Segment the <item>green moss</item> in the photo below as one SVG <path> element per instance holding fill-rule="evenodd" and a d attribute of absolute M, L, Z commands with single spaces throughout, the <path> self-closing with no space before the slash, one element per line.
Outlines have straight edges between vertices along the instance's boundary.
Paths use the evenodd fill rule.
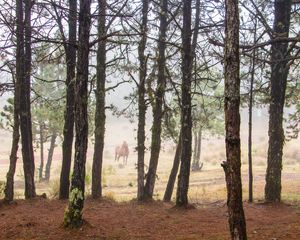
<path fill-rule="evenodd" d="M 84 198 L 83 191 L 77 188 L 73 188 L 70 194 L 69 201 L 69 206 L 65 209 L 64 218 L 64 227 L 75 228 L 77 228 L 81 226 L 83 222 L 82 217 L 82 210 Z"/>

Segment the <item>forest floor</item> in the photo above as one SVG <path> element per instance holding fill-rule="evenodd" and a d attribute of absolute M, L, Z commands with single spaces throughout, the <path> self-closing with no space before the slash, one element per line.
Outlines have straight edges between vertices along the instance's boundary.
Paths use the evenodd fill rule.
<path fill-rule="evenodd" d="M 218 201 L 207 204 L 198 204 L 188 209 L 178 209 L 173 207 L 173 203 L 165 203 L 161 201 L 157 201 L 140 204 L 134 201 L 126 202 L 116 202 L 109 200 L 93 200 L 88 198 L 86 202 L 83 215 L 85 222 L 83 226 L 79 229 L 64 229 L 62 225 L 64 208 L 67 206 L 67 201 L 51 200 L 41 198 L 29 201 L 19 200 L 12 204 L 8 205 L 0 204 L 0 239 L 31 240 L 56 239 L 54 240 L 83 239 L 91 240 L 110 239 L 194 239 L 214 240 L 229 239 L 229 232 L 227 220 L 227 208 L 224 201 Z M 270 204 L 258 203 L 250 204 L 245 201 L 244 206 L 247 223 L 248 238 L 260 240 L 265 239 L 274 240 L 285 239 L 287 240 L 300 239 L 300 211 L 299 206 L 283 204 Z"/>

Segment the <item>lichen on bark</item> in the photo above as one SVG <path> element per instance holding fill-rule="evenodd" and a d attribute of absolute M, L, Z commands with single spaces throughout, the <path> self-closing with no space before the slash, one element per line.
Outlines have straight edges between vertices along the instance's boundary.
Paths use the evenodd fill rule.
<path fill-rule="evenodd" d="M 84 200 L 84 196 L 82 190 L 78 189 L 79 188 L 74 188 L 70 193 L 69 202 L 69 206 L 66 208 L 64 216 L 64 227 L 73 228 L 77 228 L 81 226 L 83 224 L 82 213 L 80 209 L 82 209 L 82 207 Z"/>

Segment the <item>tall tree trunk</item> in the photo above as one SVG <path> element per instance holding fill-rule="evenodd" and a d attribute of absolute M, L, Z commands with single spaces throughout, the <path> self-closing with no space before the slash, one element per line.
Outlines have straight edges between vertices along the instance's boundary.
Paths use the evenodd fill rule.
<path fill-rule="evenodd" d="M 253 202 L 253 179 L 252 160 L 252 126 L 253 98 L 253 90 L 255 75 L 255 69 L 256 49 L 254 49 L 252 55 L 251 77 L 250 82 L 249 101 L 249 113 L 248 132 L 248 158 L 249 186 L 249 203 Z M 254 45 L 256 42 L 257 36 L 257 19 L 255 19 L 254 28 Z"/>
<path fill-rule="evenodd" d="M 24 76 L 20 79 L 22 79 L 20 94 L 20 124 L 22 144 L 22 150 L 23 164 L 25 180 L 25 198 L 28 199 L 34 198 L 36 195 L 35 189 L 34 174 L 35 169 L 33 149 L 32 138 L 32 125 L 31 118 L 30 95 L 31 60 L 31 10 L 33 3 L 31 0 L 25 0 L 25 18 L 24 22 L 25 26 L 25 35 L 24 44 L 25 50 L 24 63 Z"/>
<path fill-rule="evenodd" d="M 50 143 L 50 147 L 48 152 L 48 156 L 46 165 L 45 174 L 45 179 L 48 183 L 50 179 L 51 164 L 52 166 L 53 155 L 56 144 L 57 133 L 54 131 L 52 134 Z"/>
<path fill-rule="evenodd" d="M 18 146 L 20 138 L 20 132 L 19 134 L 20 126 L 20 84 L 24 75 L 24 70 L 23 66 L 24 60 L 24 34 L 23 11 L 23 1 L 16 1 L 16 43 L 17 47 L 16 52 L 16 76 L 14 82 L 14 122 L 13 129 L 12 144 L 10 156 L 10 161 L 9 170 L 6 177 L 7 177 L 6 184 L 4 192 L 5 192 L 5 201 L 9 202 L 13 201 L 14 195 L 14 177 L 16 166 L 17 158 L 17 154 L 19 146 Z"/>
<path fill-rule="evenodd" d="M 171 200 L 172 195 L 178 171 L 180 163 L 181 146 L 182 140 L 181 141 L 181 136 L 180 134 L 179 138 L 173 162 L 173 164 L 170 175 L 168 181 L 164 196 L 163 200 L 168 202 L 169 201 Z"/>
<path fill-rule="evenodd" d="M 39 180 L 42 181 L 43 179 L 44 160 L 44 138 L 43 134 L 44 130 L 44 124 L 40 122 L 39 125 L 40 144 L 40 159 L 39 176 Z"/>
<path fill-rule="evenodd" d="M 163 108 L 163 99 L 166 86 L 166 78 L 165 74 L 166 62 L 165 53 L 166 45 L 167 19 L 168 4 L 168 0 L 160 0 L 160 25 L 158 47 L 158 51 L 159 53 L 157 62 L 158 66 L 158 71 L 157 88 L 155 94 L 155 104 L 153 108 L 153 123 L 152 127 L 151 148 L 151 153 L 149 165 L 144 192 L 145 198 L 152 199 L 156 177 L 156 174 L 161 145 L 161 136 Z"/>
<path fill-rule="evenodd" d="M 99 13 L 98 22 L 98 38 L 101 39 L 98 44 L 97 59 L 97 80 L 96 101 L 95 124 L 95 140 L 93 161 L 92 174 L 92 194 L 93 198 L 97 198 L 102 196 L 102 182 L 101 184 L 102 172 L 103 152 L 104 146 L 105 124 L 106 115 L 105 114 L 105 92 L 106 70 L 106 42 L 105 38 L 106 32 L 105 20 L 106 12 L 106 0 L 98 0 Z"/>
<path fill-rule="evenodd" d="M 226 137 L 226 155 L 227 161 L 222 163 L 224 170 L 226 179 L 227 191 L 227 201 L 229 220 L 231 239 L 243 240 L 247 239 L 245 218 L 243 209 L 242 194 L 241 171 L 240 173 L 241 164 L 240 141 L 240 116 L 239 112 L 240 100 L 240 80 L 239 73 L 240 69 L 239 52 L 239 23 L 238 0 L 226 0 L 225 3 L 226 12 L 225 39 L 225 68 L 224 72 L 225 76 L 225 98 L 224 102 Z"/>
<path fill-rule="evenodd" d="M 145 101 L 145 81 L 147 73 L 147 59 L 145 55 L 146 44 L 147 40 L 147 36 L 148 26 L 147 28 L 148 18 L 149 0 L 143 0 L 142 3 L 142 22 L 140 31 L 141 37 L 138 48 L 138 56 L 140 65 L 139 68 L 139 75 L 138 98 L 138 123 L 137 140 L 138 162 L 137 160 L 138 170 L 137 168 L 138 173 L 137 186 L 138 184 L 137 198 L 139 201 L 144 200 L 144 166 L 145 144 L 145 131 L 146 109 L 147 109 Z"/>
<path fill-rule="evenodd" d="M 271 51 L 271 96 L 269 114 L 269 138 L 268 161 L 266 176 L 265 195 L 265 201 L 278 202 L 281 200 L 281 182 L 282 160 L 282 155 L 284 140 L 284 133 L 282 124 L 283 120 L 283 112 L 288 73 L 289 69 L 287 62 L 288 48 L 288 42 L 276 42 L 272 44 Z M 291 8 L 292 0 L 283 1 L 281 0 L 276 0 L 274 4 L 275 8 L 275 15 L 273 28 L 274 34 L 274 39 L 279 38 L 285 38 L 289 36 Z"/>
<path fill-rule="evenodd" d="M 85 172 L 86 156 L 88 140 L 88 118 L 87 114 L 88 98 L 88 90 L 87 88 L 89 71 L 88 73 L 89 61 L 89 40 L 91 21 L 90 11 L 91 5 L 91 0 L 80 0 L 79 25 L 79 36 L 77 70 L 77 74 L 75 86 L 75 129 L 76 133 L 75 138 L 75 149 L 74 166 L 71 184 L 69 206 L 65 213 L 64 224 L 67 227 L 77 227 L 81 226 L 83 222 L 82 217 L 82 212 L 84 204 L 85 182 Z"/>
<path fill-rule="evenodd" d="M 191 42 L 191 37 L 192 33 L 191 26 L 191 0 L 186 0 L 183 4 L 183 18 L 182 41 L 182 46 L 183 50 L 182 59 L 182 80 L 181 109 L 181 132 L 182 136 L 181 161 L 180 172 L 179 172 L 177 192 L 176 199 L 176 206 L 187 206 L 188 202 L 188 190 L 189 184 L 190 168 L 192 149 L 192 128 L 191 105 L 191 82 L 192 72 L 193 58 Z"/>
<path fill-rule="evenodd" d="M 70 180 L 69 182 L 71 164 L 72 154 L 72 149 L 74 134 L 74 87 L 75 79 L 76 57 L 76 48 L 77 20 L 77 0 L 69 0 L 69 15 L 68 19 L 69 23 L 69 36 L 68 42 L 69 44 L 65 46 L 67 69 L 66 87 L 67 91 L 66 96 L 66 106 L 64 120 L 63 140 L 62 149 L 63 154 L 62 161 L 62 167 L 61 171 L 60 180 L 59 199 L 67 199 L 69 196 L 69 192 Z"/>

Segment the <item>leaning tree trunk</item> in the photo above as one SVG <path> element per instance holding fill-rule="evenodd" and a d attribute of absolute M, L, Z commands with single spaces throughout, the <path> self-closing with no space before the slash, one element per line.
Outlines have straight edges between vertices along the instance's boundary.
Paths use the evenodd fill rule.
<path fill-rule="evenodd" d="M 19 145 L 20 135 L 19 131 L 20 125 L 19 113 L 20 109 L 19 110 L 20 100 L 20 89 L 18 81 L 20 80 L 16 79 L 15 81 L 14 92 L 14 123 L 13 128 L 12 145 L 11 149 L 10 158 L 9 170 L 6 177 L 6 184 L 4 192 L 5 194 L 4 201 L 9 202 L 13 201 L 14 195 L 14 176 L 16 168 L 16 163 L 18 158 L 17 155 Z M 18 68 L 20 68 L 19 63 L 17 63 L 17 72 L 19 71 Z M 17 79 L 19 74 L 20 73 L 17 73 Z"/>
<path fill-rule="evenodd" d="M 287 57 L 288 53 L 288 42 L 273 42 L 271 49 L 271 96 L 269 114 L 269 138 L 268 161 L 266 176 L 265 195 L 265 201 L 278 202 L 281 200 L 281 182 L 282 160 L 282 155 L 284 140 L 284 133 L 282 124 L 283 120 L 283 112 L 288 74 L 289 70 Z M 289 35 L 291 8 L 292 0 L 283 1 L 281 0 L 276 0 L 274 4 L 275 6 L 275 15 L 273 28 L 274 34 L 274 39 L 279 38 L 287 38 Z"/>
<path fill-rule="evenodd" d="M 106 117 L 105 112 L 105 92 L 106 70 L 106 38 L 105 40 L 106 30 L 105 22 L 106 16 L 106 0 L 98 0 L 99 13 L 98 22 L 98 37 L 100 40 L 98 44 L 97 59 L 97 78 L 96 101 L 95 124 L 95 140 L 93 161 L 92 174 L 92 194 L 93 198 L 97 198 L 102 196 L 102 171 L 103 153 L 104 145 L 105 125 L 105 121 Z"/>
<path fill-rule="evenodd" d="M 44 127 L 43 123 L 39 123 L 39 127 L 40 143 L 40 159 L 39 176 L 39 181 L 42 181 L 43 179 L 44 160 L 44 134 L 43 136 L 44 131 Z"/>
<path fill-rule="evenodd" d="M 180 163 L 181 146 L 182 140 L 181 141 L 181 136 L 180 134 L 178 143 L 177 145 L 175 154 L 171 171 L 168 181 L 164 196 L 163 200 L 167 202 L 171 200 L 172 195 L 178 171 Z"/>
<path fill-rule="evenodd" d="M 24 64 L 23 66 L 24 58 L 24 34 L 23 11 L 23 1 L 16 1 L 16 43 L 17 47 L 16 52 L 16 76 L 14 82 L 14 122 L 13 129 L 12 144 L 10 156 L 10 161 L 9 170 L 7 174 L 6 186 L 4 191 L 5 193 L 5 201 L 9 202 L 13 201 L 14 195 L 14 176 L 16 167 L 18 147 L 20 136 L 19 129 L 20 131 L 20 83 L 22 82 L 22 78 L 24 74 Z"/>
<path fill-rule="evenodd" d="M 25 198 L 28 199 L 34 198 L 36 195 L 35 189 L 34 174 L 35 169 L 33 149 L 32 138 L 32 129 L 30 99 L 30 91 L 31 63 L 31 10 L 33 3 L 31 0 L 25 0 L 25 18 L 24 22 L 25 26 L 25 34 L 24 45 L 25 49 L 24 60 L 24 76 L 21 77 L 20 104 L 20 124 L 22 144 L 22 149 L 23 165 L 25 181 Z"/>
<path fill-rule="evenodd" d="M 138 48 L 139 68 L 139 75 L 138 98 L 138 122 L 137 139 L 138 143 L 137 144 L 138 157 L 137 166 L 138 176 L 137 185 L 138 183 L 137 199 L 141 202 L 144 198 L 144 166 L 145 144 L 145 127 L 146 113 L 145 92 L 145 81 L 147 73 L 147 59 L 145 55 L 146 44 L 147 38 L 147 30 L 149 2 L 149 0 L 144 0 L 142 8 L 142 22 L 140 31 L 141 37 Z"/>
<path fill-rule="evenodd" d="M 239 112 L 240 100 L 240 80 L 239 73 L 240 69 L 239 52 L 239 23 L 238 0 L 226 0 L 225 5 L 226 10 L 225 41 L 225 67 L 224 72 L 225 76 L 225 88 L 224 92 L 225 96 L 224 104 L 225 116 L 226 140 L 226 155 L 227 161 L 222 163 L 224 169 L 227 189 L 227 201 L 231 239 L 238 240 L 243 240 L 247 239 L 245 218 L 243 208 L 242 195 L 241 170 L 240 135 L 240 116 Z"/>
<path fill-rule="evenodd" d="M 167 20 L 168 0 L 161 0 L 160 3 L 161 7 L 160 12 L 160 25 L 158 45 L 158 58 L 157 62 L 158 66 L 158 73 L 157 88 L 155 94 L 155 104 L 153 108 L 153 123 L 152 127 L 151 148 L 151 153 L 149 165 L 144 192 L 145 198 L 149 199 L 153 199 L 153 194 L 156 177 L 156 174 L 159 156 L 161 145 L 161 137 L 163 110 L 163 99 L 166 86 L 166 78 L 165 74 L 166 62 L 165 54 L 166 44 Z"/>
<path fill-rule="evenodd" d="M 192 128 L 191 105 L 191 82 L 192 72 L 193 58 L 191 42 L 191 37 L 192 33 L 191 26 L 191 0 L 186 0 L 183 4 L 183 18 L 182 41 L 183 50 L 182 57 L 182 83 L 181 106 L 181 132 L 182 136 L 181 161 L 180 172 L 179 172 L 177 192 L 176 199 L 176 206 L 188 206 L 188 192 L 189 184 L 190 168 L 192 149 Z"/>
<path fill-rule="evenodd" d="M 54 130 L 51 137 L 50 145 L 48 153 L 47 163 L 46 164 L 45 175 L 45 179 L 48 183 L 50 179 L 50 174 L 51 168 L 53 157 L 54 150 L 56 146 L 56 142 L 57 134 Z"/>
<path fill-rule="evenodd" d="M 74 87 L 75 79 L 76 57 L 76 45 L 77 23 L 77 0 L 69 0 L 69 15 L 68 19 L 69 25 L 69 35 L 68 44 L 65 44 L 66 59 L 67 69 L 66 87 L 67 91 L 66 96 L 66 106 L 64 118 L 63 142 L 62 147 L 62 155 L 63 153 L 62 162 L 62 167 L 61 171 L 60 180 L 59 199 L 67 199 L 69 196 L 69 192 L 70 180 L 69 182 L 71 164 L 73 139 L 74 135 L 73 131 L 74 127 Z"/>
<path fill-rule="evenodd" d="M 75 129 L 76 133 L 75 138 L 75 152 L 73 173 L 72 177 L 70 194 L 69 205 L 65 213 L 64 224 L 65 227 L 78 227 L 82 225 L 83 221 L 82 216 L 82 212 L 84 204 L 85 182 L 85 168 L 88 139 L 88 117 L 87 113 L 88 99 L 88 90 L 87 88 L 89 71 L 88 73 L 89 61 L 89 40 L 91 21 L 90 12 L 91 4 L 91 0 L 80 0 L 79 25 L 78 61 L 77 62 L 77 74 L 75 86 Z"/>

